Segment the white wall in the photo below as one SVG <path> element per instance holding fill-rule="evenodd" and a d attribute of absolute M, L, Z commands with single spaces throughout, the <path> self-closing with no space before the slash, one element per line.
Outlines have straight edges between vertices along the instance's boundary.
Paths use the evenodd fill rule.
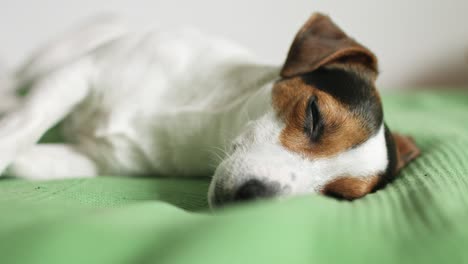
<path fill-rule="evenodd" d="M 84 18 L 103 12 L 117 13 L 126 17 L 137 25 L 150 25 L 165 26 L 189 24 L 201 28 L 205 31 L 220 34 L 248 46 L 267 62 L 279 64 L 283 61 L 290 43 L 297 30 L 313 11 L 322 11 L 329 14 L 344 30 L 375 52 L 380 59 L 381 70 L 380 85 L 386 87 L 402 87 L 443 84 L 468 86 L 468 18 L 468 0 L 348 0 L 344 1 L 324 0 L 298 0 L 294 1 L 268 0 L 237 0 L 233 1 L 213 0 L 169 0 L 165 1 L 109 0 L 82 0 L 78 1 L 56 0 L 0 0 L 0 57 L 10 65 L 18 64 L 30 51 L 56 34 L 77 23 Z"/>

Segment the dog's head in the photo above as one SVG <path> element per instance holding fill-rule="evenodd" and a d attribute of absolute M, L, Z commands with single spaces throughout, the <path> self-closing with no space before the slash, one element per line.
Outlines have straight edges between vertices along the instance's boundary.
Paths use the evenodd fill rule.
<path fill-rule="evenodd" d="M 259 198 L 288 196 L 296 194 L 319 193 L 349 199 L 359 198 L 383 185 L 394 177 L 403 166 L 418 155 L 419 151 L 411 139 L 390 132 L 383 120 L 382 104 L 374 83 L 378 74 L 377 59 L 372 52 L 348 36 L 326 16 L 319 14 L 314 14 L 297 33 L 281 72 L 281 79 L 273 85 L 270 112 L 258 119 L 249 123 L 243 133 L 233 142 L 230 154 L 217 168 L 209 191 L 209 199 L 211 206 L 217 206 L 234 201 L 249 200 Z"/>

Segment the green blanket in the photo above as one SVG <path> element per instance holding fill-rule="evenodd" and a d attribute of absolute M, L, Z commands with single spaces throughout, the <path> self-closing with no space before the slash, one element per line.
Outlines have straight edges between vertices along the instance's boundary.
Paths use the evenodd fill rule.
<path fill-rule="evenodd" d="M 277 201 L 266 201 L 236 206 L 212 213 L 207 209 L 206 196 L 209 179 L 199 180 L 152 178 L 124 178 L 108 177 L 41 182 L 30 182 L 12 179 L 0 179 L 0 263 L 80 263 L 118 264 L 124 263 L 299 263 L 468 263 L 468 92 L 406 92 L 386 95 L 384 101 L 386 120 L 391 128 L 413 136 L 422 151 L 422 156 L 405 168 L 399 178 L 386 188 L 354 202 L 340 201 L 317 195 L 310 195 Z"/>

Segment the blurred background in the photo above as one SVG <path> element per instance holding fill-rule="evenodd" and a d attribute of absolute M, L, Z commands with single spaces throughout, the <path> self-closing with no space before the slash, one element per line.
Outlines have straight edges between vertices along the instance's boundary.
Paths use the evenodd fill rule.
<path fill-rule="evenodd" d="M 395 0 L 391 1 L 361 0 L 346 1 L 318 0 L 273 1 L 269 0 L 238 0 L 234 1 L 212 0 L 169 0 L 163 1 L 111 0 L 82 0 L 78 1 L 56 0 L 0 0 L 0 64 L 12 67 L 19 64 L 29 53 L 49 39 L 88 18 L 101 13 L 107 13 L 120 15 L 136 26 L 153 27 L 167 27 L 183 25 L 192 25 L 206 32 L 220 35 L 244 45 L 258 55 L 263 62 L 281 64 L 285 58 L 290 44 L 296 32 L 313 11 L 319 11 L 329 14 L 337 24 L 352 36 L 375 52 L 380 60 L 381 73 L 378 86 L 389 89 L 448 86 L 455 87 L 468 87 L 468 28 L 467 22 L 468 0 Z"/>

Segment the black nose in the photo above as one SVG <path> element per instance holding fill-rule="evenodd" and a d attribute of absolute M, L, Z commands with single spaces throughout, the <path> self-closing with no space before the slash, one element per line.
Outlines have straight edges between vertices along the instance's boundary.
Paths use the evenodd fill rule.
<path fill-rule="evenodd" d="M 250 180 L 246 182 L 242 185 L 240 187 L 235 193 L 233 201 L 243 201 L 254 200 L 260 198 L 265 198 L 270 197 L 274 195 L 274 189 L 262 182 L 254 179 L 255 180 Z"/>

